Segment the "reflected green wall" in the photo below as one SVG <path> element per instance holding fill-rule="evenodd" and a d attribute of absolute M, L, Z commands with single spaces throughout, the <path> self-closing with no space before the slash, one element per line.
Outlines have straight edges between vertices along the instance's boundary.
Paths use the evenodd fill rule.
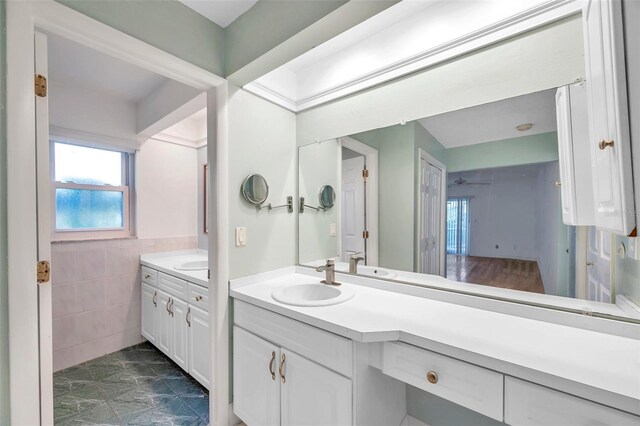
<path fill-rule="evenodd" d="M 625 296 L 640 307 L 640 260 L 636 260 L 626 257 L 622 259 L 618 256 L 614 256 L 614 269 L 615 277 L 614 281 L 617 287 L 617 294 Z M 637 238 L 619 236 L 615 236 L 615 246 L 616 250 L 622 242 L 627 248 L 632 240 Z M 638 248 L 640 250 L 640 241 L 636 241 Z"/>
<path fill-rule="evenodd" d="M 414 207 L 417 201 L 417 187 L 419 179 L 419 148 L 423 149 L 442 162 L 446 162 L 446 149 L 427 131 L 418 122 L 412 122 L 405 125 L 398 125 L 356 134 L 350 136 L 378 150 L 379 164 L 379 266 L 402 270 L 414 271 L 417 254 L 413 243 L 407 245 L 407 241 L 413 242 L 417 227 L 417 215 Z"/>
<path fill-rule="evenodd" d="M 447 149 L 447 162 L 448 172 L 452 172 L 536 163 L 558 161 L 558 144 L 556 131 L 532 135 L 523 135 L 522 137 L 506 139 L 461 147 Z"/>
<path fill-rule="evenodd" d="M 58 2 L 90 17 L 138 39 L 221 76 L 225 75 L 224 58 L 225 41 L 224 30 L 219 26 L 176 0 L 164 1 L 143 0 L 129 1 L 87 0 L 55 0 Z"/>

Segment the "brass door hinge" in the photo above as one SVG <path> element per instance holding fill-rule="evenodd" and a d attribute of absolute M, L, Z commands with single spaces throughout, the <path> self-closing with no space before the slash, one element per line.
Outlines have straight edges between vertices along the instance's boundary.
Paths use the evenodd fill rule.
<path fill-rule="evenodd" d="M 362 172 L 362 176 L 365 180 L 369 177 L 369 173 L 368 169 L 363 169 Z"/>
<path fill-rule="evenodd" d="M 46 97 L 47 95 L 47 78 L 39 74 L 34 75 L 34 91 L 36 96 L 41 97 Z"/>
<path fill-rule="evenodd" d="M 50 262 L 46 260 L 42 260 L 44 261 L 39 261 L 37 264 L 37 283 L 40 284 L 45 283 L 50 281 Z"/>
<path fill-rule="evenodd" d="M 364 239 L 368 239 L 369 237 L 369 232 L 367 231 L 363 231 L 363 233 L 362 234 Z"/>

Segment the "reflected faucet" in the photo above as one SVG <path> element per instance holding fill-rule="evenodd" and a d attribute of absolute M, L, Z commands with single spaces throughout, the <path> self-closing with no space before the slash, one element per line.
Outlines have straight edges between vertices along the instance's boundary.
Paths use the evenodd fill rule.
<path fill-rule="evenodd" d="M 363 257 L 359 256 L 362 253 L 360 252 L 353 254 L 349 256 L 349 273 L 356 274 L 357 274 L 357 270 L 358 262 L 361 261 L 365 260 Z"/>
<path fill-rule="evenodd" d="M 326 279 L 321 281 L 321 282 L 328 285 L 334 285 L 336 286 L 341 284 L 335 281 L 335 263 L 334 259 L 328 259 L 326 264 L 318 267 L 316 269 L 317 272 L 326 272 Z"/>

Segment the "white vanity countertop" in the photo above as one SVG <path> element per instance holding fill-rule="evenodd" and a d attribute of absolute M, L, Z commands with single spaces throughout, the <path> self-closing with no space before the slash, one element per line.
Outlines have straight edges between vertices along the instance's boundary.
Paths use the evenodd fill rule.
<path fill-rule="evenodd" d="M 177 270 L 173 267 L 187 262 L 196 261 L 203 261 L 208 260 L 208 252 L 205 250 L 193 249 L 195 250 L 189 250 L 143 254 L 140 257 L 140 264 L 165 273 L 208 288 L 208 270 L 203 270 L 190 271 L 184 270 Z"/>
<path fill-rule="evenodd" d="M 356 293 L 352 299 L 338 305 L 319 307 L 302 307 L 286 305 L 275 301 L 271 296 L 273 290 L 286 285 L 319 282 L 318 274 L 290 268 L 232 281 L 230 293 L 233 297 L 345 337 L 362 342 L 402 341 L 571 393 L 608 404 L 640 415 L 640 331 L 636 339 L 608 334 L 433 300 L 421 297 L 349 283 L 349 276 L 339 276 L 343 286 L 353 289 Z"/>

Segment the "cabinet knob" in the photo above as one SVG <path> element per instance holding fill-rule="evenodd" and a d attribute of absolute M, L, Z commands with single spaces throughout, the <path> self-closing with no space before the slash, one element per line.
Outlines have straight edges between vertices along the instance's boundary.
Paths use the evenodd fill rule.
<path fill-rule="evenodd" d="M 614 145 L 614 141 L 612 140 L 601 140 L 598 145 L 600 150 L 604 150 L 608 147 L 613 147 Z"/>
<path fill-rule="evenodd" d="M 149 279 L 150 278 L 150 274 L 145 274 L 145 279 Z"/>
<path fill-rule="evenodd" d="M 202 296 L 200 295 L 196 295 L 195 297 L 195 301 L 199 302 L 200 301 L 202 300 Z"/>
<path fill-rule="evenodd" d="M 557 187 L 559 187 L 563 184 L 559 181 L 555 181 L 555 186 Z"/>
<path fill-rule="evenodd" d="M 427 379 L 430 383 L 435 384 L 438 382 L 438 377 L 437 373 L 433 371 L 429 371 L 427 374 Z"/>

